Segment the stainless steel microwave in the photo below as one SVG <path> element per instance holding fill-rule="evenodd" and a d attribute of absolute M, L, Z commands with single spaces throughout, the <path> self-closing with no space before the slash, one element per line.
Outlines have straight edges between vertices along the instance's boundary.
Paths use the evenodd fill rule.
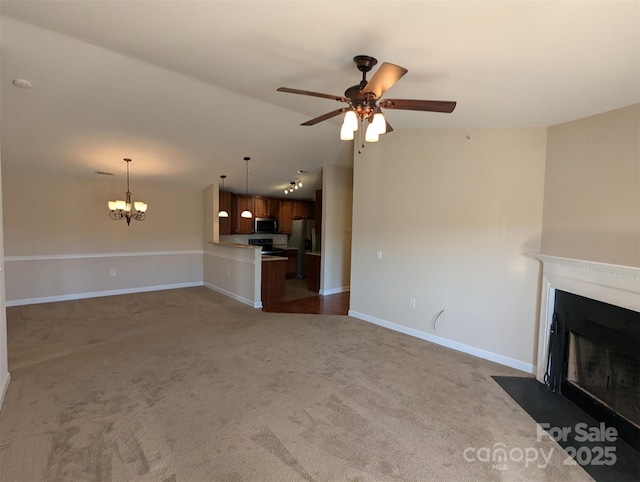
<path fill-rule="evenodd" d="M 278 233 L 278 220 L 275 218 L 254 218 L 254 233 L 259 234 L 271 234 Z"/>

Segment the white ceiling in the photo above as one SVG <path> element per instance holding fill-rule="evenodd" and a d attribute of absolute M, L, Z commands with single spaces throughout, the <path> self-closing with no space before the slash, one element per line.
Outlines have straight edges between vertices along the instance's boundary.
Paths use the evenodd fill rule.
<path fill-rule="evenodd" d="M 340 117 L 306 128 L 298 124 L 345 105 L 331 100 L 275 92 L 281 86 L 341 95 L 347 87 L 358 83 L 361 76 L 351 58 L 362 53 L 405 67 L 410 71 L 383 97 L 458 101 L 457 109 L 451 114 L 392 110 L 385 113 L 395 129 L 514 127 L 548 126 L 640 102 L 640 1 L 186 1 L 1 1 L 2 168 L 62 173 L 72 176 L 96 176 L 95 170 L 124 173 L 123 157 L 131 157 L 132 182 L 165 182 L 203 188 L 227 174 L 227 187 L 244 192 L 244 156 L 251 156 L 250 192 L 279 196 L 284 185 L 298 176 L 297 169 L 310 171 L 301 177 L 313 186 L 323 164 L 352 165 L 351 144 L 338 140 Z M 21 77 L 33 83 L 30 90 L 17 89 L 10 82 Z"/>

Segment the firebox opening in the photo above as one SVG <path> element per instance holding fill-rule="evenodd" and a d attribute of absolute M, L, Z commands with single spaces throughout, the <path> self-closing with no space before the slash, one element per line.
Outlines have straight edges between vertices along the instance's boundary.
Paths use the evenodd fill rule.
<path fill-rule="evenodd" d="M 550 362 L 547 375 L 549 387 L 554 391 L 560 392 L 597 419 L 617 428 L 621 437 L 640 451 L 640 313 L 570 293 L 558 290 L 555 297 L 554 314 L 554 325 L 552 331 Z"/>

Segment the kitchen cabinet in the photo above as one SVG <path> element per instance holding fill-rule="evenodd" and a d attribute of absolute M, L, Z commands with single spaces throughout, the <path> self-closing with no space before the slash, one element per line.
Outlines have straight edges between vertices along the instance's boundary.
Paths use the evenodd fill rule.
<path fill-rule="evenodd" d="M 286 270 L 286 279 L 296 278 L 298 273 L 298 248 L 283 248 L 284 256 L 287 257 Z"/>
<path fill-rule="evenodd" d="M 279 211 L 278 215 L 279 225 L 279 233 L 291 234 L 292 230 L 293 208 L 293 201 L 289 200 L 281 199 L 279 202 Z"/>
<path fill-rule="evenodd" d="M 275 302 L 281 301 L 285 293 L 285 276 L 287 260 L 279 257 L 275 259 L 271 257 L 263 257 L 262 264 L 261 287 L 261 297 L 263 306 Z"/>
<path fill-rule="evenodd" d="M 264 217 L 269 218 L 273 217 L 277 218 L 279 213 L 278 212 L 278 207 L 279 201 L 278 199 L 260 196 L 254 196 L 255 212 L 255 217 Z"/>
<path fill-rule="evenodd" d="M 322 221 L 322 190 L 318 189 L 315 193 L 315 225 L 316 235 L 319 241 L 321 239 Z"/>
<path fill-rule="evenodd" d="M 293 210 L 292 219 L 296 220 L 297 219 L 304 219 L 305 217 L 305 201 L 293 200 L 292 202 L 293 206 Z"/>
<path fill-rule="evenodd" d="M 304 211 L 304 215 L 305 219 L 315 219 L 316 216 L 315 203 L 314 201 L 305 201 Z"/>
<path fill-rule="evenodd" d="M 315 219 L 315 201 L 309 201 L 293 200 L 292 203 L 292 219 Z"/>
<path fill-rule="evenodd" d="M 219 191 L 219 210 L 225 210 L 229 215 L 229 217 L 218 217 L 219 225 L 219 235 L 231 235 L 232 204 L 232 200 L 231 202 L 232 194 L 227 191 Z M 217 218 L 217 213 L 215 215 Z"/>
<path fill-rule="evenodd" d="M 233 234 L 252 234 L 253 230 L 253 226 L 254 218 L 242 218 L 241 214 L 244 210 L 248 210 L 253 213 L 255 212 L 254 197 L 245 195 L 232 195 L 232 215 L 231 227 Z"/>
<path fill-rule="evenodd" d="M 307 271 L 307 278 L 308 288 L 310 291 L 319 292 L 320 286 L 320 279 L 321 257 L 320 253 L 306 253 Z"/>

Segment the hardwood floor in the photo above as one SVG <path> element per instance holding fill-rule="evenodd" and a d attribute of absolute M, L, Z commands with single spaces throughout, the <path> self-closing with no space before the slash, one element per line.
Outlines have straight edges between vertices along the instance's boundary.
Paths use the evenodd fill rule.
<path fill-rule="evenodd" d="M 321 296 L 312 292 L 308 292 L 310 296 L 308 296 L 304 293 L 300 294 L 301 298 L 286 300 L 287 296 L 285 293 L 285 301 L 275 302 L 263 306 L 263 311 L 275 313 L 294 313 L 315 314 L 348 315 L 349 303 L 349 292 L 345 292 L 326 296 Z M 288 281 L 288 286 L 292 289 L 299 289 L 299 285 L 295 286 L 296 281 Z"/>

